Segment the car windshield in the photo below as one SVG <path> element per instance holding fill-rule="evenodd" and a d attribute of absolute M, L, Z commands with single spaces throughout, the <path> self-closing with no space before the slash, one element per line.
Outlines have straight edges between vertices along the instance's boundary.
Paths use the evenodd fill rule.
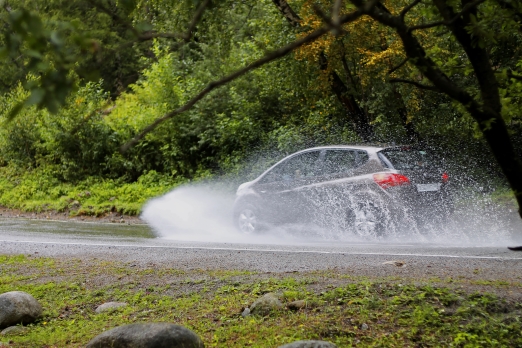
<path fill-rule="evenodd" d="M 433 168 L 439 166 L 440 164 L 431 154 L 424 150 L 415 149 L 409 148 L 400 148 L 396 149 L 390 149 L 384 150 L 380 152 L 392 165 L 394 169 L 401 170 L 409 170 L 422 169 Z"/>

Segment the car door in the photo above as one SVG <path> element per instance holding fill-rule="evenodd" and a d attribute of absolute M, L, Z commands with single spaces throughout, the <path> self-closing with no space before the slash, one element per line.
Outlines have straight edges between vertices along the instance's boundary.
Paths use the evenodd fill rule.
<path fill-rule="evenodd" d="M 325 213 L 329 214 L 336 206 L 340 207 L 344 206 L 345 198 L 349 193 L 353 183 L 350 179 L 359 162 L 357 151 L 350 149 L 327 149 L 322 156 L 321 167 L 315 183 L 307 187 L 301 188 L 301 194 L 307 201 L 311 203 L 311 207 L 316 211 L 308 211 L 309 215 L 320 215 L 324 216 Z"/>
<path fill-rule="evenodd" d="M 256 190 L 262 198 L 263 206 L 267 208 L 266 213 L 268 220 L 275 222 L 294 222 L 298 219 L 301 207 L 301 203 L 298 191 L 300 187 L 311 184 L 317 176 L 318 166 L 320 151 L 308 151 L 291 157 L 279 164 L 264 175 L 257 186 Z"/>

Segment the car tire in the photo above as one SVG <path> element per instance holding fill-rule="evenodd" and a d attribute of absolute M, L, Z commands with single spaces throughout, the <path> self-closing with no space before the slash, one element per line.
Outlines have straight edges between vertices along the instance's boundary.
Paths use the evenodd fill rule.
<path fill-rule="evenodd" d="M 389 223 L 389 214 L 386 214 L 387 210 L 384 202 L 378 195 L 371 192 L 360 192 L 352 195 L 346 213 L 346 222 L 347 228 L 351 230 L 357 236 L 367 239 L 379 239 L 385 236 L 387 227 Z"/>
<path fill-rule="evenodd" d="M 235 211 L 234 216 L 234 223 L 239 232 L 246 234 L 253 234 L 259 232 L 261 229 L 261 225 L 259 217 L 259 210 L 252 204 L 241 204 Z"/>

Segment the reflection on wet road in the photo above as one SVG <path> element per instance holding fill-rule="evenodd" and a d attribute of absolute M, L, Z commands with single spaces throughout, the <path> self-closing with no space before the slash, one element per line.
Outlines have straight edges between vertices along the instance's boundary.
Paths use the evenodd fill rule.
<path fill-rule="evenodd" d="M 84 222 L 62 221 L 52 221 L 25 219 L 21 218 L 19 219 L 0 219 L 0 238 L 18 236 L 34 237 L 39 239 L 47 237 L 53 239 L 59 238 L 86 239 L 100 238 L 104 240 L 115 239 L 121 241 L 145 238 L 156 238 L 150 226 L 144 225 L 108 224 Z"/>

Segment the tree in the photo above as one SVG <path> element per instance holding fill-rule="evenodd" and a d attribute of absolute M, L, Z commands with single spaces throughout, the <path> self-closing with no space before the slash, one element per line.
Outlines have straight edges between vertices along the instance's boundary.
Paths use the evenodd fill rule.
<path fill-rule="evenodd" d="M 367 4 L 360 0 L 350 0 L 357 8 L 381 24 L 394 29 L 401 41 L 408 61 L 416 67 L 419 73 L 433 85 L 429 85 L 409 80 L 400 80 L 396 82 L 410 83 L 419 88 L 445 94 L 457 102 L 463 110 L 472 116 L 490 147 L 493 154 L 513 190 L 519 206 L 519 213 L 522 218 L 522 159 L 517 154 L 511 140 L 503 115 L 503 102 L 501 98 L 501 89 L 520 78 L 520 73 L 511 71 L 511 67 L 494 67 L 489 54 L 498 42 L 484 29 L 492 21 L 508 21 L 508 27 L 520 29 L 520 6 L 517 2 L 499 1 L 490 1 L 478 10 L 485 0 L 463 0 L 458 4 L 444 0 L 434 0 L 422 10 L 433 13 L 439 20 L 420 24 L 409 24 L 406 17 L 416 6 L 420 6 L 422 0 L 415 0 L 399 10 L 389 8 L 379 1 L 366 12 Z M 447 28 L 450 40 L 455 40 L 467 56 L 462 62 L 471 68 L 470 72 L 476 80 L 477 88 L 461 86 L 430 56 L 415 34 L 417 32 L 439 27 Z M 502 74 L 508 77 L 502 87 L 497 76 Z"/>

